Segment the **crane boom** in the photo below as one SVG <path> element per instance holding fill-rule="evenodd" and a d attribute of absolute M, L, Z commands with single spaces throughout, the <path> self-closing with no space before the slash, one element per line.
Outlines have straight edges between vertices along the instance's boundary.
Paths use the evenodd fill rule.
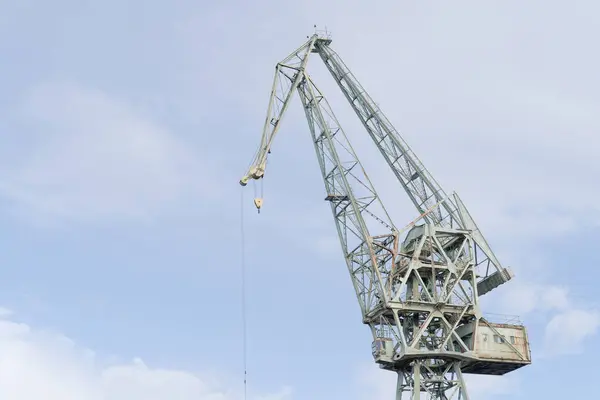
<path fill-rule="evenodd" d="M 394 243 L 397 236 L 390 218 L 359 160 L 325 98 L 306 73 L 298 89 L 305 112 L 319 163 L 327 195 L 325 199 L 330 205 L 346 261 L 359 302 L 364 320 L 384 301 L 386 294 L 384 283 L 392 268 L 391 259 L 382 250 L 387 249 L 390 243 Z M 372 236 L 371 231 L 376 231 L 378 235 Z"/>
<path fill-rule="evenodd" d="M 319 55 L 389 166 L 420 214 L 424 215 L 423 219 L 427 222 L 443 228 L 467 229 L 472 231 L 472 235 L 477 247 L 479 265 L 485 265 L 479 272 L 482 281 L 487 283 L 480 285 L 479 295 L 483 295 L 499 285 L 510 280 L 513 276 L 510 270 L 503 268 L 479 229 L 456 193 L 452 196 L 448 196 L 387 118 L 336 52 L 329 45 L 331 41 L 322 39 L 315 42 L 315 50 Z"/>
<path fill-rule="evenodd" d="M 441 203 L 435 210 L 424 217 L 425 220 L 440 226 L 461 228 L 463 224 L 458 216 L 457 208 L 407 144 L 398 133 L 394 127 L 335 51 L 329 46 L 328 42 L 321 40 L 316 42 L 316 50 L 374 142 L 420 214 L 424 213 L 437 203 Z"/>
<path fill-rule="evenodd" d="M 245 186 L 250 179 L 259 179 L 263 177 L 266 169 L 267 157 L 274 139 L 279 129 L 281 121 L 290 103 L 290 99 L 303 78 L 303 74 L 311 52 L 313 51 L 317 36 L 313 35 L 309 40 L 276 65 L 276 70 L 273 82 L 267 113 L 264 124 L 260 145 L 250 166 L 246 174 L 240 181 L 241 186 Z"/>
<path fill-rule="evenodd" d="M 250 179 L 258 180 L 264 177 L 269 150 L 294 93 L 298 91 L 305 113 L 326 190 L 325 200 L 329 202 L 346 262 L 361 310 L 363 323 L 369 326 L 373 337 L 372 354 L 381 368 L 396 372 L 398 376 L 396 399 L 401 399 L 404 392 L 410 392 L 413 400 L 419 400 L 423 391 L 432 399 L 468 399 L 462 372 L 501 375 L 530 363 L 530 354 L 524 326 L 492 324 L 482 317 L 478 298 L 512 278 L 510 271 L 502 267 L 458 195 L 447 196 L 340 58 L 330 47 L 331 39 L 315 34 L 304 44 L 277 65 L 261 142 L 253 162 L 240 182 L 244 187 Z M 327 101 L 305 70 L 310 53 L 318 53 L 402 186 L 419 212 L 419 217 L 400 231 L 396 228 Z M 479 342 L 487 340 L 487 334 L 500 338 L 498 354 L 481 353 Z M 502 339 L 507 331 L 514 334 L 510 342 Z M 526 342 L 521 346 L 513 339 L 517 336 Z M 259 209 L 262 202 L 254 201 Z"/>
<path fill-rule="evenodd" d="M 314 36 L 277 65 L 260 146 L 247 174 L 239 181 L 244 187 L 250 179 L 261 179 L 265 174 L 267 156 L 295 90 L 299 92 L 305 111 L 323 178 L 327 195 L 326 199 L 330 204 L 341 244 L 364 319 L 378 305 L 383 301 L 385 293 L 383 281 L 387 278 L 392 268 L 388 246 L 397 242 L 393 224 L 387 212 L 324 96 L 305 72 L 308 56 L 313 50 L 318 37 Z M 373 238 L 369 230 L 382 231 Z"/>

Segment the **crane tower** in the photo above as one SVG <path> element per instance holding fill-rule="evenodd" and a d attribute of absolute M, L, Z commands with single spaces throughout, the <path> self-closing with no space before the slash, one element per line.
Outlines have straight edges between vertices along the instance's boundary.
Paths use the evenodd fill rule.
<path fill-rule="evenodd" d="M 396 399 L 434 399 L 469 399 L 463 374 L 502 375 L 531 363 L 531 356 L 525 327 L 521 323 L 493 322 L 482 316 L 478 298 L 513 278 L 512 272 L 501 265 L 457 193 L 446 194 L 330 45 L 331 37 L 327 34 L 315 33 L 302 45 L 277 65 L 260 146 L 246 174 L 239 183 L 244 186 L 251 180 L 258 180 L 264 177 L 268 154 L 294 92 L 298 92 L 305 112 L 326 190 L 326 200 L 330 205 L 347 265 L 361 310 L 363 323 L 368 325 L 373 336 L 372 355 L 381 368 L 398 373 Z M 306 67 L 311 54 L 319 55 L 395 176 L 417 209 L 418 217 L 405 227 L 398 228 L 392 221 L 328 103 L 307 72 Z M 255 205 L 260 210 L 262 199 L 256 198 Z"/>

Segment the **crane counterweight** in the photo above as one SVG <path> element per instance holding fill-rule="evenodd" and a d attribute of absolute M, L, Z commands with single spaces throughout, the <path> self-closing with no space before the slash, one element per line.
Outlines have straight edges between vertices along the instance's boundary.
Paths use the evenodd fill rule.
<path fill-rule="evenodd" d="M 260 147 L 249 170 L 240 182 L 244 186 L 252 179 L 263 179 L 270 147 L 294 92 L 299 93 L 325 186 L 325 200 L 329 203 L 363 319 L 373 334 L 372 355 L 381 368 L 396 372 L 398 377 L 396 399 L 400 400 L 405 393 L 418 400 L 424 392 L 427 399 L 469 399 L 462 373 L 501 375 L 532 363 L 526 328 L 518 321 L 499 323 L 483 318 L 478 299 L 514 277 L 512 271 L 502 266 L 457 194 L 447 195 L 347 67 L 331 47 L 331 37 L 316 34 L 277 65 Z M 419 216 L 401 231 L 396 228 L 326 99 L 306 71 L 309 56 L 314 53 L 319 55 L 388 165 L 416 208 Z M 255 205 L 260 210 L 263 198 L 256 198 Z"/>

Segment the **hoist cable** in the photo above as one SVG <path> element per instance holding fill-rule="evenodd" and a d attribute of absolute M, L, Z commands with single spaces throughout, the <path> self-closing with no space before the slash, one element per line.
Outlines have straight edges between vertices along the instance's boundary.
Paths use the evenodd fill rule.
<path fill-rule="evenodd" d="M 244 217 L 244 191 L 241 187 L 240 222 L 241 248 L 241 301 L 242 323 L 243 349 L 243 358 L 244 380 L 244 400 L 247 400 L 247 326 L 246 303 L 246 274 L 245 251 L 245 240 Z"/>

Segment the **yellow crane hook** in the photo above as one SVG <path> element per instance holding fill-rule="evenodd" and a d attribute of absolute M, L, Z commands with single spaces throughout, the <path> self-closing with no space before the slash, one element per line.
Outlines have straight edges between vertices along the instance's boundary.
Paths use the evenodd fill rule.
<path fill-rule="evenodd" d="M 260 210 L 263 203 L 263 199 L 261 198 L 255 198 L 254 201 L 254 203 L 258 211 L 259 214 L 260 212 Z"/>

